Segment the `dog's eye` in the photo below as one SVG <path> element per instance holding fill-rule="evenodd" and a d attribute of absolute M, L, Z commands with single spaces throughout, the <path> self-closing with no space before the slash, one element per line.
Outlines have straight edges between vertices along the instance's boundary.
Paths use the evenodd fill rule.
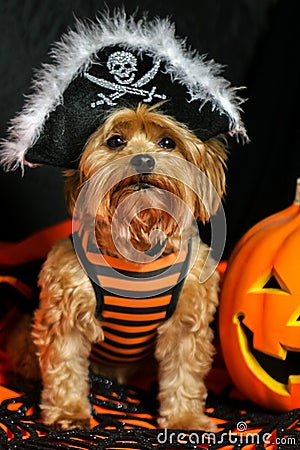
<path fill-rule="evenodd" d="M 174 140 L 169 137 L 165 137 L 159 141 L 158 145 L 162 148 L 167 150 L 174 149 L 176 146 L 176 142 L 175 144 Z"/>
<path fill-rule="evenodd" d="M 114 135 L 108 139 L 106 143 L 108 147 L 112 149 L 116 149 L 122 146 L 126 143 L 122 137 L 118 135 Z"/>

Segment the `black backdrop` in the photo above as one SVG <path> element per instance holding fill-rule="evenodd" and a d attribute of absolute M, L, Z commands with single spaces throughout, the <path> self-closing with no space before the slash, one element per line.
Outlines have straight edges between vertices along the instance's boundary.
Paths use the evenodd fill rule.
<path fill-rule="evenodd" d="M 97 11 L 102 11 L 106 5 L 111 9 L 125 4 L 127 13 L 137 12 L 137 16 L 146 10 L 151 18 L 156 15 L 169 16 L 176 22 L 178 36 L 188 36 L 188 42 L 202 53 L 225 65 L 224 75 L 235 85 L 248 86 L 243 95 L 250 98 L 244 106 L 244 119 L 252 142 L 244 147 L 232 141 L 228 170 L 227 194 L 224 201 L 227 224 L 227 240 L 224 257 L 228 257 L 232 248 L 243 232 L 260 219 L 289 205 L 293 200 L 296 178 L 300 176 L 299 121 L 299 65 L 297 61 L 300 43 L 296 0 L 167 0 L 163 2 L 156 0 L 126 1 L 106 0 L 0 0 L 0 72 L 1 76 L 0 95 L 0 136 L 5 137 L 7 123 L 23 105 L 23 94 L 28 93 L 33 70 L 48 60 L 49 45 L 58 38 L 67 27 L 74 24 L 75 17 L 94 18 Z M 67 217 L 64 203 L 61 172 L 57 169 L 41 167 L 36 169 L 26 169 L 23 179 L 20 171 L 5 173 L 0 169 L 0 195 L 1 207 L 0 240 L 18 240 L 39 229 L 57 222 Z"/>

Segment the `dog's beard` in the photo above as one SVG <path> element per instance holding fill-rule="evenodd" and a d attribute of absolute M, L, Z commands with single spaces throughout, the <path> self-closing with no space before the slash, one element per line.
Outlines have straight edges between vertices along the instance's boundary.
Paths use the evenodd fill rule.
<path fill-rule="evenodd" d="M 130 163 L 132 156 L 114 160 L 103 166 L 87 179 L 82 191 L 84 195 L 80 195 L 79 220 L 91 219 L 95 225 L 97 243 L 102 252 L 106 254 L 132 260 L 137 260 L 137 253 L 132 258 L 131 251 L 143 253 L 159 244 L 165 243 L 163 250 L 164 254 L 179 250 L 192 234 L 197 233 L 197 227 L 194 217 L 197 211 L 199 194 L 196 189 L 205 185 L 194 166 L 185 162 L 182 158 L 172 158 L 171 164 L 168 155 L 155 155 L 155 173 L 150 173 L 146 175 L 136 174 Z"/>
<path fill-rule="evenodd" d="M 164 177 L 144 175 L 132 177 L 123 180 L 106 194 L 99 206 L 97 211 L 96 230 L 97 241 L 102 250 L 108 240 L 109 232 L 113 242 L 108 244 L 107 253 L 113 246 L 117 252 L 127 259 L 139 261 L 145 257 L 138 253 L 151 251 L 159 253 L 166 253 L 179 249 L 183 241 L 187 240 L 195 231 L 193 227 L 192 213 L 188 214 L 183 206 L 187 200 L 182 198 L 182 193 L 186 191 L 183 187 Z M 105 229 L 105 243 L 102 237 Z M 192 199 L 188 200 L 192 204 Z"/>

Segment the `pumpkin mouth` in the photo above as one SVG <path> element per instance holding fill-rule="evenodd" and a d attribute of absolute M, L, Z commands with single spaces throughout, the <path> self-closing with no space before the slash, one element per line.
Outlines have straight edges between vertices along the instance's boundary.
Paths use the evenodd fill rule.
<path fill-rule="evenodd" d="M 253 345 L 253 338 L 254 334 L 243 322 L 244 318 L 244 314 L 238 312 L 233 319 L 237 326 L 239 341 L 243 354 L 248 364 L 252 369 L 266 385 L 273 388 L 273 390 L 285 395 L 290 394 L 290 387 L 292 382 L 300 383 L 300 352 L 290 351 L 286 351 L 286 358 L 283 360 L 273 357 L 255 349 Z"/>

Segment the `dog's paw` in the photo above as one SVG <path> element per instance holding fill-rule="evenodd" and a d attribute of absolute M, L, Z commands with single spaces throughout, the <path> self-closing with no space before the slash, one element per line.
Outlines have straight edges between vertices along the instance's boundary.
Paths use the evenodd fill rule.
<path fill-rule="evenodd" d="M 90 413 L 86 414 L 74 414 L 72 417 L 72 414 L 65 414 L 60 410 L 54 408 L 50 409 L 46 411 L 44 410 L 41 418 L 44 424 L 48 426 L 52 427 L 58 430 L 63 430 L 84 429 L 90 429 Z"/>
<path fill-rule="evenodd" d="M 51 424 L 49 424 L 55 428 L 55 429 L 60 430 L 64 430 L 83 429 L 89 429 L 90 427 L 90 420 L 88 419 L 60 419 Z"/>
<path fill-rule="evenodd" d="M 61 406 L 57 406 L 45 401 L 40 404 L 41 412 L 41 419 L 44 424 L 59 430 L 86 429 L 90 428 L 91 409 L 90 404 L 87 397 L 81 402 L 65 403 L 63 409 Z"/>
<path fill-rule="evenodd" d="M 189 430 L 201 430 L 209 432 L 216 432 L 217 428 L 213 422 L 205 415 L 198 415 L 186 414 L 180 417 L 167 417 L 169 418 L 162 417 L 158 419 L 158 424 L 160 428 L 172 429 Z"/>

